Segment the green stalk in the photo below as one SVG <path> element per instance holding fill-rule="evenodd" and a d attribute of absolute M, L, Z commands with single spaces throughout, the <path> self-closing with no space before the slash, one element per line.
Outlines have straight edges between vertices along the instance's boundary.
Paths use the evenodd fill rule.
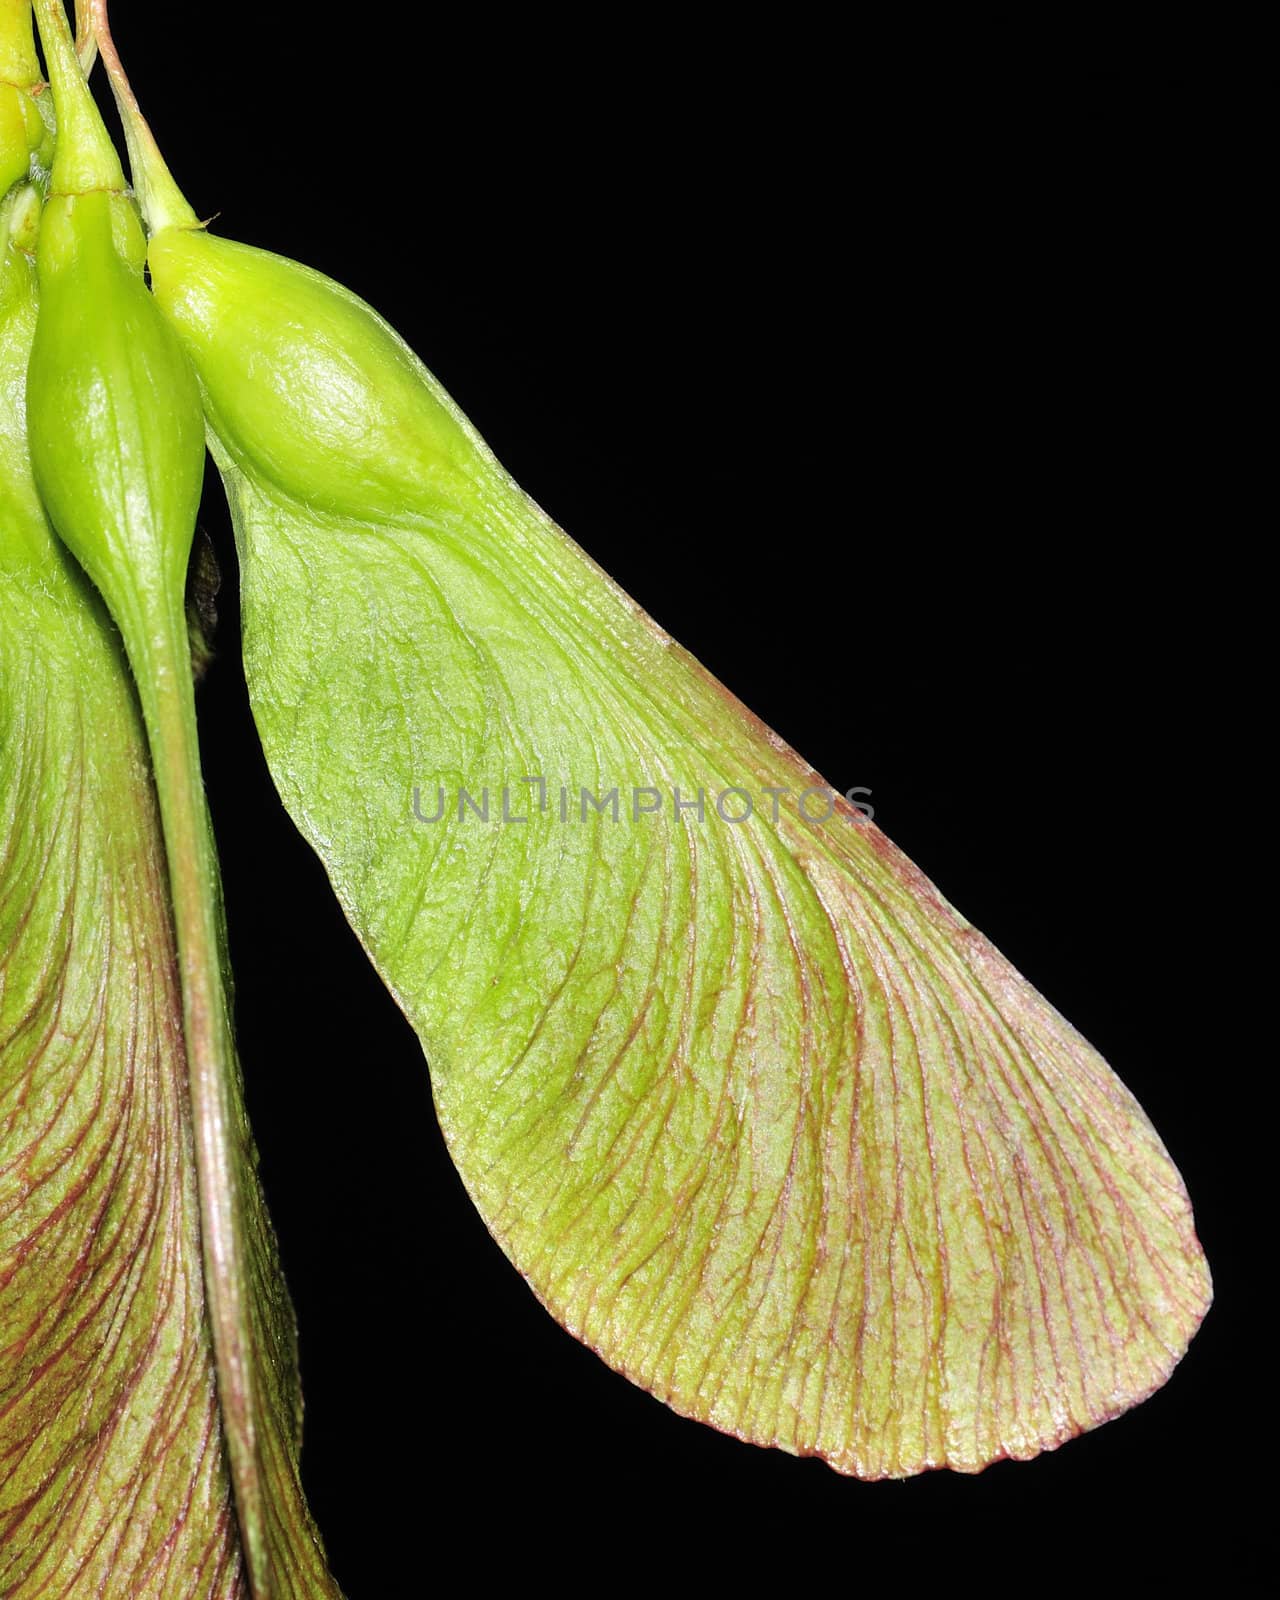
<path fill-rule="evenodd" d="M 125 136 L 136 196 L 149 229 L 153 234 L 165 227 L 200 227 L 198 219 L 176 183 L 134 95 L 114 44 L 110 27 L 107 0 L 83 0 L 90 30 L 90 44 L 100 52 L 119 111 Z"/>
<path fill-rule="evenodd" d="M 178 954 L 198 1180 L 206 1289 L 222 1411 L 238 1514 L 257 1595 L 268 1593 L 263 1580 L 267 1561 L 261 1508 L 262 1484 L 256 1437 L 249 1309 L 245 1296 L 246 1256 L 238 1164 L 234 1150 L 238 1129 L 232 1086 L 237 1067 L 226 980 L 220 876 L 201 768 L 187 621 L 181 597 L 152 591 L 133 617 L 123 607 L 115 611 L 142 705 L 161 817 Z"/>

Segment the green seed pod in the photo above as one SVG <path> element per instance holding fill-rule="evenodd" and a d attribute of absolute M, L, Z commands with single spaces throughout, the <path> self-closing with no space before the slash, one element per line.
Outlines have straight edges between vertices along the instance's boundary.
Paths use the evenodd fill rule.
<path fill-rule="evenodd" d="M 203 475 L 204 433 L 198 387 L 180 343 L 156 306 L 144 283 L 145 237 L 116 156 L 77 72 L 68 37 L 57 102 L 62 129 L 37 250 L 40 308 L 29 370 L 28 423 L 36 479 L 54 526 L 105 596 L 129 644 L 155 640 L 161 617 L 181 616 L 186 572 Z"/>
<path fill-rule="evenodd" d="M 189 363 L 170 329 L 163 321 L 142 279 L 145 240 L 130 201 L 121 193 L 56 194 L 45 209 L 37 255 L 41 303 L 29 374 L 28 418 L 37 481 L 54 525 L 103 593 L 120 623 L 155 590 L 181 599 L 203 477 L 204 437 L 198 390 Z"/>
<path fill-rule="evenodd" d="M 264 251 L 213 237 L 196 227 L 168 226 L 154 234 L 147 254 L 155 298 L 176 326 L 197 367 L 213 429 L 241 463 L 313 507 L 358 520 L 400 517 L 425 495 L 446 506 L 469 500 L 469 483 L 492 461 L 473 429 L 399 336 L 358 297 L 317 272 Z"/>

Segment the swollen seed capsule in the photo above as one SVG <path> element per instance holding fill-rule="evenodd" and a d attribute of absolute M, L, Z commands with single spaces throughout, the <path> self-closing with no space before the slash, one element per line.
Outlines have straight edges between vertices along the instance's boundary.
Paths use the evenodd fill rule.
<path fill-rule="evenodd" d="M 156 604 L 181 602 L 203 475 L 204 437 L 198 390 L 189 362 L 152 300 L 141 275 L 146 243 L 131 202 L 121 193 L 55 194 L 44 209 L 37 254 L 41 302 L 28 380 L 29 433 L 37 483 L 56 529 L 98 586 L 128 638 L 127 619 L 151 631 Z"/>
<path fill-rule="evenodd" d="M 474 475 L 492 469 L 492 459 L 474 431 L 400 338 L 363 301 L 324 276 L 273 254 L 211 236 L 199 229 L 170 225 L 152 237 L 148 259 L 155 298 L 174 323 L 198 371 L 213 429 L 240 462 L 316 510 L 361 520 L 397 520 L 419 508 L 466 501 Z"/>
<path fill-rule="evenodd" d="M 105 596 L 140 679 L 159 666 L 177 636 L 185 640 L 183 588 L 203 477 L 204 434 L 198 387 L 183 350 L 143 282 L 145 238 L 135 204 L 126 194 L 121 165 L 78 66 L 61 4 L 40 0 L 40 22 L 55 100 L 59 133 L 37 252 L 40 303 L 28 374 L 27 405 L 31 458 L 38 486 L 55 529 Z"/>

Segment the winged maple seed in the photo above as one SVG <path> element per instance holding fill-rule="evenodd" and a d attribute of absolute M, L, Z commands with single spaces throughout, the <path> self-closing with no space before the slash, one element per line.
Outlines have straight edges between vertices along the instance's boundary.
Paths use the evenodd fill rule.
<path fill-rule="evenodd" d="M 840 1470 L 872 1478 L 1030 1455 L 1123 1410 L 1165 1381 L 1204 1312 L 1209 1286 L 1182 1183 L 1141 1110 L 1099 1057 L 871 824 L 841 801 L 819 827 L 794 806 L 730 826 L 688 803 L 622 826 L 602 793 L 795 795 L 822 780 L 650 621 L 511 481 L 446 394 L 387 325 L 349 292 L 292 262 L 209 236 L 175 188 L 111 59 L 151 225 L 151 283 L 198 370 L 241 555 L 246 679 L 267 758 L 285 805 L 321 857 L 354 929 L 421 1036 L 450 1150 L 492 1232 L 553 1313 L 608 1361 L 681 1411 L 758 1442 L 823 1456 Z M 474 827 L 464 806 L 431 828 L 408 822 L 410 790 L 500 794 L 531 778 L 596 797 L 574 828 L 545 796 L 520 826 Z"/>
<path fill-rule="evenodd" d="M 125 83 L 100 0 L 87 8 L 121 108 L 146 225 L 152 300 L 129 241 L 131 216 L 54 0 L 39 0 L 60 117 L 81 127 L 100 168 L 59 184 L 58 228 L 78 209 L 111 271 L 61 300 L 60 234 L 41 231 L 41 318 L 80 316 L 75 339 L 44 338 L 32 367 L 36 462 L 58 463 L 59 371 L 73 369 L 102 327 L 136 326 L 175 400 L 165 418 L 137 411 L 139 461 L 190 400 L 189 361 L 232 509 L 240 560 L 246 676 L 264 749 L 283 802 L 323 861 L 348 918 L 423 1042 L 448 1148 L 492 1233 L 552 1313 L 614 1366 L 688 1416 L 872 1479 L 1033 1455 L 1131 1406 L 1165 1381 L 1209 1305 L 1209 1280 L 1182 1182 L 1142 1111 L 1099 1056 L 851 805 L 710 806 L 704 797 L 827 794 L 820 778 L 654 624 L 513 483 L 451 400 L 391 329 L 355 296 L 303 266 L 210 236 L 176 188 Z M 254 1179 L 220 972 L 216 874 L 194 758 L 180 561 L 147 578 L 124 513 L 79 522 L 72 466 L 40 468 L 49 507 L 113 607 L 132 660 L 151 751 L 106 614 L 52 537 L 27 462 L 21 395 L 37 305 L 30 255 L 42 187 L 15 153 L 6 225 L 0 436 L 0 667 L 0 928 L 7 953 L 0 996 L 0 1268 L 7 1276 L 0 1347 L 0 1574 L 11 1593 L 58 1592 L 65 1539 L 111 1593 L 208 1593 L 333 1594 L 298 1487 L 291 1323 Z M 510 794 L 524 782 L 528 805 L 487 827 L 459 803 L 425 821 L 413 794 Z M 0 104 L 0 131 L 28 158 L 45 137 L 22 102 Z M 148 581 L 169 595 L 162 629 L 137 626 Z M 644 791 L 674 802 L 622 813 L 618 798 Z M 143 1494 L 164 1512 L 152 1524 L 131 1514 Z M 0 0 L 10 34 L 28 9 Z M 194 501 L 174 521 L 189 542 Z"/>

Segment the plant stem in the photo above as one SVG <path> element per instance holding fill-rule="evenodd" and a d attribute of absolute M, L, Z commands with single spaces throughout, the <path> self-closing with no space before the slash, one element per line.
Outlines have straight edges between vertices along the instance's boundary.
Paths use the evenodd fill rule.
<path fill-rule="evenodd" d="M 176 184 L 134 95 L 114 44 L 110 27 L 107 0 L 84 0 L 91 35 L 101 54 L 117 104 L 124 130 L 136 195 L 145 220 L 152 234 L 167 226 L 199 226 L 197 217 Z"/>
<path fill-rule="evenodd" d="M 247 1246 L 240 1170 L 243 1133 L 235 1089 L 237 1068 L 226 977 L 219 871 L 202 776 L 187 625 L 181 597 L 166 596 L 145 615 L 118 618 L 138 687 L 151 753 L 167 860 L 182 993 L 208 1307 L 235 1498 L 256 1595 L 262 1593 L 268 1558 L 262 1508 L 263 1485 L 256 1430 L 251 1320 L 247 1296 Z"/>

